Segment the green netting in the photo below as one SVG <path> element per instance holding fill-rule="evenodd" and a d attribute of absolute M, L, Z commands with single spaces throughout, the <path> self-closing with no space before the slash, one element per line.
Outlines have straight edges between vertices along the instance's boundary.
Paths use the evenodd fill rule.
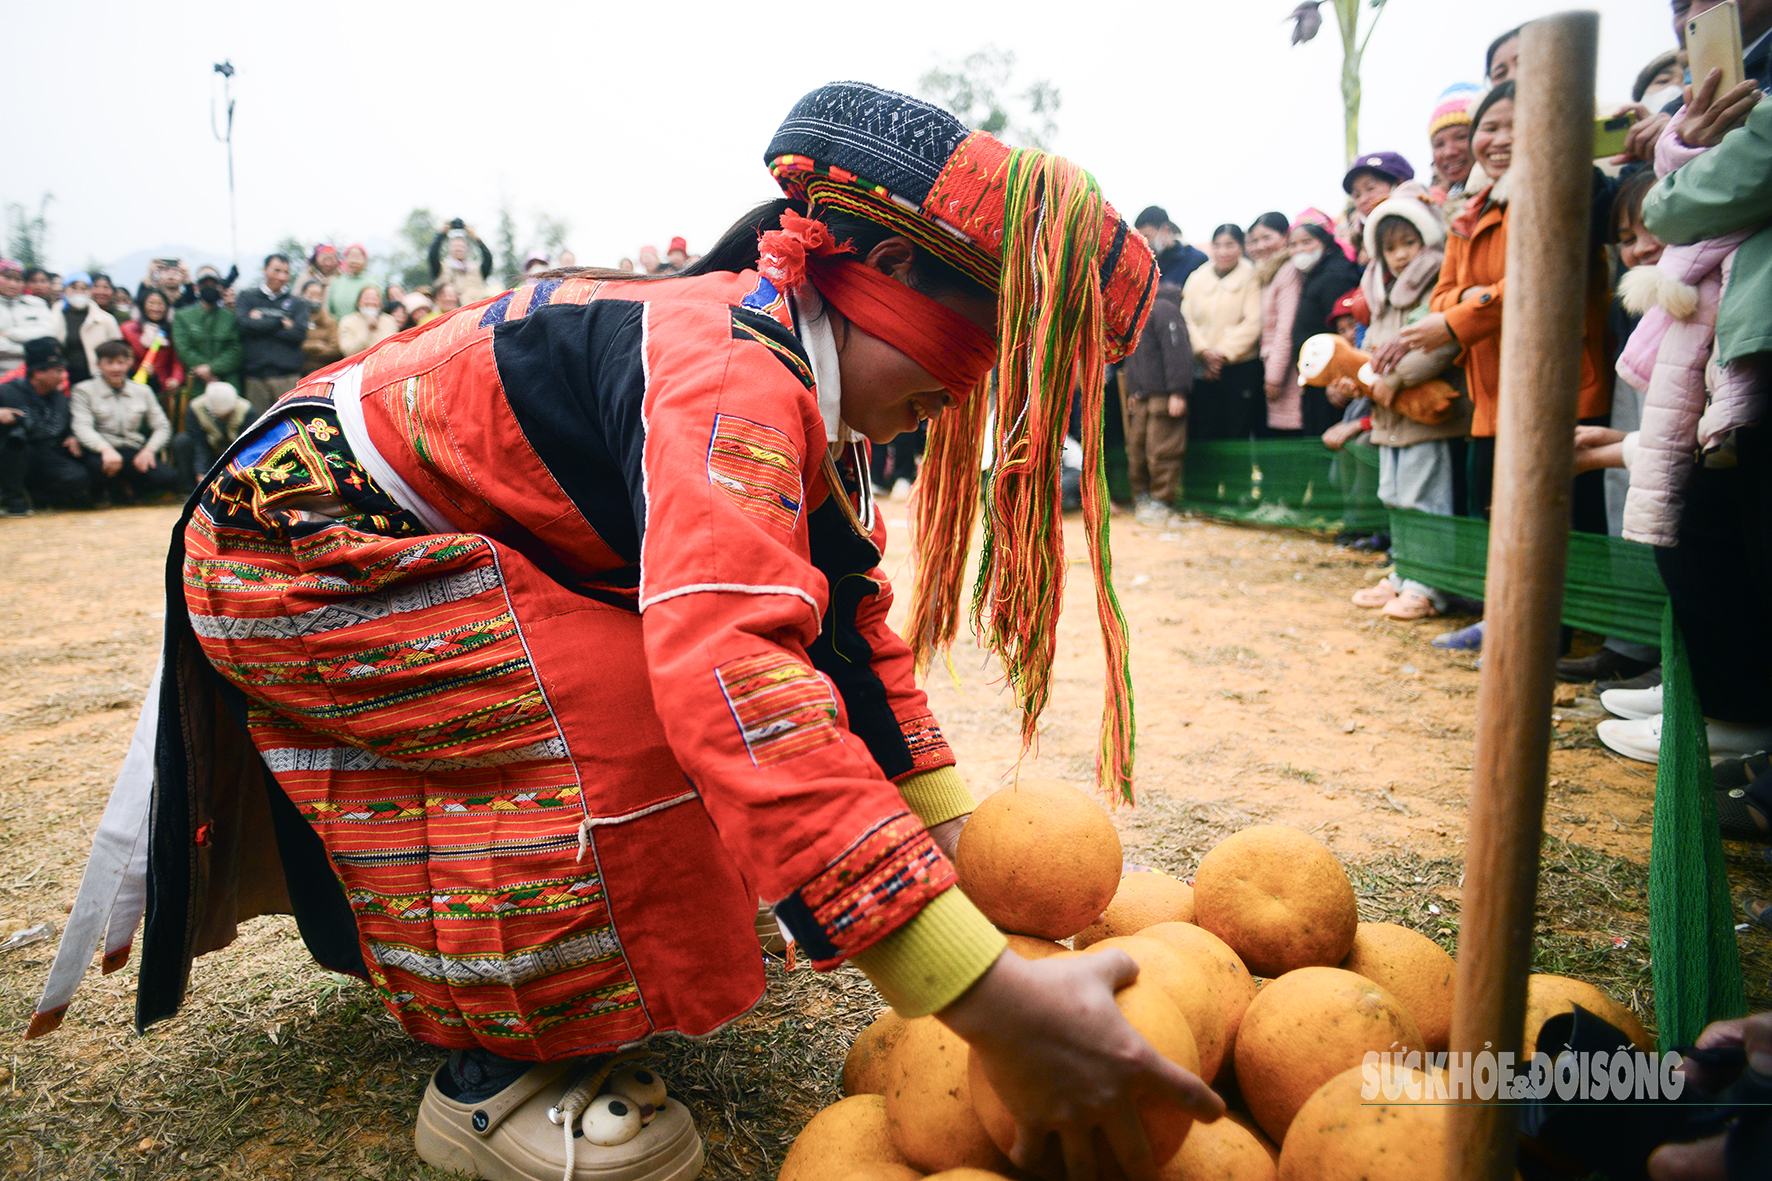
<path fill-rule="evenodd" d="M 1316 530 L 1382 530 L 1388 513 L 1377 498 L 1378 450 L 1365 443 L 1351 443 L 1340 453 L 1327 450 L 1318 439 L 1190 441 L 1185 463 L 1182 495 L 1177 507 L 1215 517 Z"/>
<path fill-rule="evenodd" d="M 1669 609 L 1665 614 L 1662 640 L 1663 706 L 1660 757 L 1657 769 L 1650 862 L 1651 958 L 1660 1049 L 1692 1044 L 1709 1022 L 1744 1015 L 1745 1007 L 1734 921 L 1734 905 L 1727 881 L 1717 820 L 1705 722 L 1696 697 L 1682 638 Z"/>
<path fill-rule="evenodd" d="M 1602 635 L 1653 645 L 1660 643 L 1666 596 L 1655 565 L 1652 547 L 1605 536 L 1572 532 L 1569 542 L 1562 622 Z M 1488 540 L 1488 524 L 1479 518 L 1445 517 L 1410 511 L 1391 512 L 1392 553 L 1400 576 L 1440 589 L 1479 600 L 1483 598 Z"/>

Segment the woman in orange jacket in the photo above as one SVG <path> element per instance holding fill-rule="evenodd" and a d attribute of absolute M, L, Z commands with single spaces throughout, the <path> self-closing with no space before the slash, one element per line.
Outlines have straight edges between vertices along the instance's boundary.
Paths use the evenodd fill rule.
<path fill-rule="evenodd" d="M 1470 495 L 1470 514 L 1487 517 L 1492 505 L 1494 448 L 1500 387 L 1500 356 L 1506 285 L 1505 277 L 1515 88 L 1511 80 L 1492 88 L 1475 112 L 1472 150 L 1492 180 L 1451 223 L 1440 279 L 1429 301 L 1433 314 L 1398 335 L 1399 348 L 1432 349 L 1456 341 L 1462 349 L 1457 362 L 1464 368 L 1473 405 Z M 1608 265 L 1603 250 L 1595 246 L 1587 294 L 1578 413 L 1581 420 L 1603 419 L 1610 411 L 1613 378 L 1605 329 L 1610 301 Z M 1576 527 L 1605 533 L 1603 486 L 1583 476 L 1577 481 Z M 1596 205 L 1609 208 L 1610 187 L 1597 178 Z M 1603 233 L 1606 223 L 1602 215 L 1597 225 Z"/>

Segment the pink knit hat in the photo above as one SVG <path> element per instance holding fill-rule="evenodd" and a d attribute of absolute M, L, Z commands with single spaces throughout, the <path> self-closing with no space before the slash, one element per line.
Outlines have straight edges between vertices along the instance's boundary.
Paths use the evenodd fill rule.
<path fill-rule="evenodd" d="M 1446 126 L 1471 123 L 1470 107 L 1480 94 L 1479 88 L 1473 83 L 1459 82 L 1451 85 L 1440 95 L 1432 114 L 1428 131 L 1430 138 Z"/>

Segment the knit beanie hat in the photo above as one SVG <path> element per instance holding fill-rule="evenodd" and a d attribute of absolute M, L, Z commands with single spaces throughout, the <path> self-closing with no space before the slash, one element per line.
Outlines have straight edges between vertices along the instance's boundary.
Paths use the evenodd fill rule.
<path fill-rule="evenodd" d="M 1446 88 L 1437 101 L 1431 117 L 1428 132 L 1430 138 L 1446 126 L 1471 123 L 1470 107 L 1481 92 L 1475 84 L 1459 81 Z"/>

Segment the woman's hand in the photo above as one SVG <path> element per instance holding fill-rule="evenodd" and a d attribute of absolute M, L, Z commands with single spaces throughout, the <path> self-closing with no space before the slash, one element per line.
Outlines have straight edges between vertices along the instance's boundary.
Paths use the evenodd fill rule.
<path fill-rule="evenodd" d="M 1374 373 L 1381 376 L 1390 372 L 1410 350 L 1399 338 L 1393 337 L 1371 353 L 1370 361 Z"/>
<path fill-rule="evenodd" d="M 1392 342 L 1401 345 L 1405 352 L 1410 350 L 1431 351 L 1456 342 L 1443 313 L 1433 313 L 1415 324 L 1405 328 Z"/>
<path fill-rule="evenodd" d="M 1271 403 L 1280 401 L 1284 393 L 1284 387 L 1282 383 L 1266 382 L 1264 388 L 1266 400 Z"/>
<path fill-rule="evenodd" d="M 1185 416 L 1187 412 L 1187 400 L 1184 395 L 1172 394 L 1167 396 L 1167 405 L 1168 415 L 1173 418 L 1179 418 Z"/>
<path fill-rule="evenodd" d="M 1208 379 L 1217 380 L 1221 374 L 1225 361 L 1223 354 L 1213 349 L 1207 348 L 1199 351 L 1196 355 L 1202 366 Z"/>
<path fill-rule="evenodd" d="M 1362 433 L 1362 428 L 1358 421 L 1337 423 L 1322 434 L 1323 445 L 1332 450 L 1342 450 L 1347 442 Z"/>
<path fill-rule="evenodd" d="M 1705 148 L 1716 146 L 1728 132 L 1742 125 L 1761 97 L 1754 80 L 1746 79 L 1721 95 L 1717 94 L 1722 72 L 1714 67 L 1696 88 L 1688 85 L 1685 89 L 1685 116 L 1678 131 L 1678 137 L 1690 147 Z"/>
<path fill-rule="evenodd" d="M 1360 387 L 1353 379 L 1345 376 L 1334 380 L 1325 388 L 1328 401 L 1337 408 L 1344 408 L 1360 393 Z"/>
<path fill-rule="evenodd" d="M 1068 1181 L 1094 1181 L 1096 1174 L 1094 1132 L 1099 1127 L 1129 1177 L 1137 1181 L 1155 1181 L 1156 1167 L 1136 1104 L 1141 1097 L 1158 1094 L 1208 1121 L 1223 1115 L 1224 1103 L 1202 1080 L 1160 1055 L 1123 1017 L 1112 1000 L 1115 989 L 1135 979 L 1139 970 L 1130 957 L 1117 950 L 1081 957 L 1030 962 L 1008 951 L 957 1001 L 936 1015 L 971 1046 L 992 1085 L 1016 1121 L 1016 1139 L 1008 1155 L 1021 1169 L 1038 1167 L 1051 1135 L 1058 1135 Z"/>

